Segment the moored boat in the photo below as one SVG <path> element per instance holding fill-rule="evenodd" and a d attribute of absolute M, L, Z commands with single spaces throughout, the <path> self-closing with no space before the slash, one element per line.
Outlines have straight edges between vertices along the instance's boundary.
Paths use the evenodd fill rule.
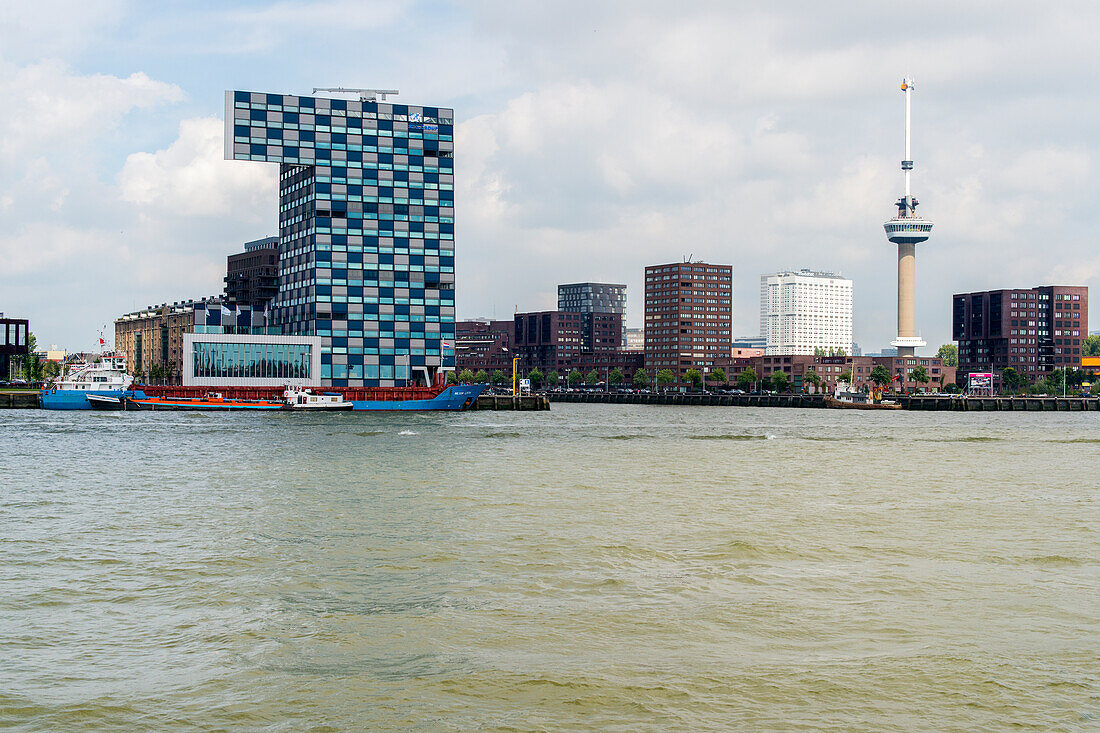
<path fill-rule="evenodd" d="M 132 377 L 126 373 L 126 358 L 120 355 L 103 355 L 96 361 L 91 363 L 70 365 L 68 374 L 58 378 L 55 382 L 40 393 L 39 400 L 42 409 L 59 410 L 87 410 L 93 407 L 88 397 L 93 396 L 120 398 L 129 390 L 132 383 Z"/>
<path fill-rule="evenodd" d="M 342 395 L 335 393 L 329 393 L 315 394 L 308 388 L 290 387 L 283 393 L 286 409 L 301 411 L 331 411 L 352 410 L 354 406 L 352 402 L 344 399 Z"/>
<path fill-rule="evenodd" d="M 122 410 L 123 406 L 124 396 L 117 396 L 94 394 L 87 394 L 86 398 L 92 410 Z"/>

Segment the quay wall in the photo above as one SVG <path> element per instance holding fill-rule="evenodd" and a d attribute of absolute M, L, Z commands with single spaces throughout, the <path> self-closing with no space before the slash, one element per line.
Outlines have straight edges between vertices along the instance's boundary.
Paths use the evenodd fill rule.
<path fill-rule="evenodd" d="M 539 411 L 550 410 L 550 402 L 544 394 L 522 396 L 481 394 L 471 408 L 473 410 L 503 410 L 526 411 Z"/>
<path fill-rule="evenodd" d="M 815 395 L 799 394 L 753 395 L 744 395 L 685 393 L 678 392 L 641 394 L 613 393 L 570 393 L 551 393 L 547 395 L 551 402 L 569 402 L 615 404 L 691 405 L 702 406 L 798 407 L 807 408 L 824 408 L 824 396 L 820 394 Z"/>
<path fill-rule="evenodd" d="M 548 393 L 551 402 L 571 402 L 578 403 L 724 406 L 825 408 L 823 395 L 788 394 L 768 395 L 735 395 L 676 393 L 654 394 L 580 393 Z M 889 396 L 908 410 L 971 411 L 1100 411 L 1100 397 L 947 397 L 914 395 L 910 396 Z"/>
<path fill-rule="evenodd" d="M 0 409 L 35 409 L 39 408 L 39 392 L 35 391 L 6 391 L 0 393 Z"/>

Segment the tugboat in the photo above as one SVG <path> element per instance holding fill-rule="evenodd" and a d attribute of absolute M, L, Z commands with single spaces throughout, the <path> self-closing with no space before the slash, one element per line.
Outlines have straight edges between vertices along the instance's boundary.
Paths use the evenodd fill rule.
<path fill-rule="evenodd" d="M 901 405 L 893 401 L 887 400 L 874 401 L 880 395 L 877 387 L 873 396 L 866 393 L 850 391 L 850 383 L 838 380 L 833 396 L 825 394 L 824 401 L 825 407 L 868 410 L 877 409 L 902 409 Z"/>
<path fill-rule="evenodd" d="M 43 409 L 58 410 L 84 410 L 93 409 L 88 396 L 106 397 L 120 399 L 130 389 L 133 379 L 126 371 L 126 358 L 122 354 L 101 355 L 97 362 L 71 365 L 68 375 L 57 378 L 55 382 L 40 393 L 40 405 Z"/>
<path fill-rule="evenodd" d="M 299 411 L 332 411 L 351 410 L 355 407 L 352 402 L 344 399 L 342 395 L 335 393 L 314 394 L 310 389 L 295 387 L 289 387 L 283 394 L 287 409 Z"/>

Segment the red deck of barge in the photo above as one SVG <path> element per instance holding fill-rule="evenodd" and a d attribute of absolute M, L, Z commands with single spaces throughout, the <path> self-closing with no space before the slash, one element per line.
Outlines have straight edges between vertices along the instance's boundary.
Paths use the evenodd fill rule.
<path fill-rule="evenodd" d="M 211 392 L 220 393 L 225 399 L 240 400 L 282 400 L 285 387 L 251 386 L 188 386 L 134 385 L 133 389 L 143 391 L 148 397 L 200 398 Z M 351 401 L 369 401 L 430 400 L 442 392 L 446 387 L 310 387 L 316 393 L 336 393 L 342 395 L 344 399 Z"/>

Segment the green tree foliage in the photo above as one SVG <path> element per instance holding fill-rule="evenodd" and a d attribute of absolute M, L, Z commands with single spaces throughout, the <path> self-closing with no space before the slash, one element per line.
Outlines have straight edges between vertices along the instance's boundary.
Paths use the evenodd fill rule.
<path fill-rule="evenodd" d="M 587 386 L 595 386 L 600 381 L 598 372 L 593 368 L 585 377 L 585 382 Z"/>
<path fill-rule="evenodd" d="M 666 388 L 675 382 L 676 378 L 672 371 L 666 368 L 659 371 L 656 375 L 656 381 L 659 387 Z"/>
<path fill-rule="evenodd" d="M 724 368 L 718 367 L 709 372 L 708 376 L 709 380 L 719 384 L 726 383 L 727 377 Z"/>
<path fill-rule="evenodd" d="M 1027 379 L 1023 376 L 1013 367 L 1007 367 L 1002 371 L 1001 380 L 1002 391 L 1014 393 L 1027 385 Z"/>
<path fill-rule="evenodd" d="M 534 368 L 528 373 L 527 377 L 531 382 L 531 384 L 534 389 L 539 389 L 542 385 L 545 378 L 543 373 L 538 368 Z"/>
<path fill-rule="evenodd" d="M 611 385 L 620 385 L 624 380 L 624 375 L 621 369 L 616 367 L 611 370 L 608 377 L 608 380 Z"/>
<path fill-rule="evenodd" d="M 473 381 L 479 384 L 487 384 L 489 381 L 489 374 L 483 369 L 479 369 L 473 377 Z"/>
<path fill-rule="evenodd" d="M 957 383 L 952 382 L 946 385 L 944 389 L 945 392 L 955 394 L 959 393 L 962 391 L 960 387 Z"/>
<path fill-rule="evenodd" d="M 882 388 L 883 387 L 890 383 L 892 378 L 888 370 L 885 366 L 879 364 L 873 368 L 869 376 L 870 381 Z"/>
<path fill-rule="evenodd" d="M 748 391 L 754 388 L 755 383 L 758 381 L 758 376 L 754 369 L 750 367 L 744 370 L 737 376 L 736 381 L 739 387 L 743 390 Z"/>
<path fill-rule="evenodd" d="M 573 369 L 568 376 L 568 384 L 572 387 L 579 386 L 584 380 L 584 375 L 577 369 Z"/>
<path fill-rule="evenodd" d="M 768 381 L 772 389 L 777 392 L 786 392 L 790 386 L 790 380 L 787 374 L 782 371 L 777 371 L 772 373 Z"/>
<path fill-rule="evenodd" d="M 498 387 L 504 384 L 508 381 L 508 378 L 502 370 L 498 369 L 492 372 L 490 379 L 491 384 Z"/>
<path fill-rule="evenodd" d="M 473 372 L 468 368 L 464 368 L 458 375 L 458 379 L 461 383 L 466 384 L 474 382 L 475 376 Z"/>
<path fill-rule="evenodd" d="M 552 369 L 547 372 L 545 376 L 545 380 L 547 385 L 553 387 L 559 384 L 561 379 L 559 373 L 555 370 Z"/>
<path fill-rule="evenodd" d="M 958 367 L 958 349 L 956 345 L 952 344 L 944 344 L 939 347 L 936 356 L 942 360 L 945 366 Z"/>
<path fill-rule="evenodd" d="M 1082 355 L 1094 357 L 1100 356 L 1100 334 L 1095 334 L 1086 338 L 1082 343 Z"/>
<path fill-rule="evenodd" d="M 452 370 L 446 373 L 446 380 L 448 384 L 459 384 L 459 379 L 457 373 Z"/>
<path fill-rule="evenodd" d="M 924 385 L 930 382 L 930 376 L 924 366 L 916 366 L 910 373 L 910 378 L 920 384 Z"/>
<path fill-rule="evenodd" d="M 838 376 L 838 381 L 842 381 L 847 382 L 850 386 L 853 381 L 853 375 L 851 369 L 847 369 Z"/>
<path fill-rule="evenodd" d="M 639 389 L 647 387 L 649 384 L 649 378 L 644 368 L 638 368 L 635 372 L 632 379 L 633 385 Z"/>
<path fill-rule="evenodd" d="M 684 375 L 684 377 L 691 385 L 693 389 L 698 389 L 703 381 L 701 372 L 697 369 L 692 368 L 687 370 Z"/>
<path fill-rule="evenodd" d="M 820 387 L 822 383 L 822 379 L 821 378 L 814 369 L 810 368 L 805 372 L 803 379 L 804 384 L 814 385 L 815 389 Z"/>

